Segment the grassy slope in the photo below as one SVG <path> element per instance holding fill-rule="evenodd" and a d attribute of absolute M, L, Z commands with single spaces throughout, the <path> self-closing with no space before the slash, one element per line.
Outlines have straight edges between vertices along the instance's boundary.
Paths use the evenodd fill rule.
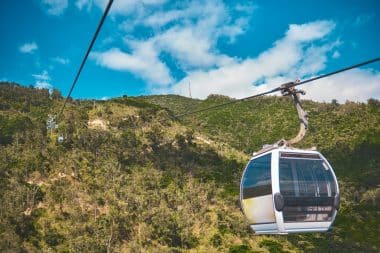
<path fill-rule="evenodd" d="M 49 100 L 47 92 L 0 84 L 0 161 L 0 199 L 3 204 L 0 211 L 0 251 L 16 252 L 22 249 L 29 251 L 53 250 L 61 252 L 106 252 L 108 247 L 114 251 L 128 251 L 171 252 L 175 251 L 212 252 L 307 252 L 348 251 L 377 252 L 380 247 L 377 237 L 379 230 L 379 106 L 358 104 L 335 105 L 306 102 L 311 118 L 310 133 L 302 145 L 307 147 L 315 143 L 331 161 L 339 177 L 343 194 L 342 207 L 333 231 L 328 233 L 285 236 L 255 236 L 249 231 L 239 210 L 238 193 L 240 175 L 250 152 L 265 143 L 271 143 L 282 137 L 290 137 L 297 132 L 297 121 L 289 100 L 278 98 L 266 98 L 195 116 L 183 122 L 173 120 L 172 112 L 146 102 L 148 101 L 168 107 L 176 113 L 185 109 L 205 107 L 229 99 L 224 97 L 213 97 L 204 101 L 187 99 L 176 96 L 156 96 L 141 98 L 120 98 L 105 102 L 75 101 L 69 104 L 58 132 L 65 135 L 66 141 L 60 145 L 46 132 L 44 121 L 51 108 L 58 108 L 62 100 L 57 97 Z M 103 121 L 108 126 L 104 129 L 88 129 L 87 122 L 95 119 Z"/>

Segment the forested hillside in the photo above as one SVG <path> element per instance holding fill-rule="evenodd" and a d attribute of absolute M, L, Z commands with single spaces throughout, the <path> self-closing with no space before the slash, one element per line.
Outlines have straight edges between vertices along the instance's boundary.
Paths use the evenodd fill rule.
<path fill-rule="evenodd" d="M 239 208 L 239 180 L 250 153 L 279 139 L 292 137 L 298 130 L 298 120 L 291 101 L 281 97 L 266 97 L 233 105 L 220 110 L 210 111 L 179 119 L 174 116 L 180 113 L 228 101 L 228 97 L 213 95 L 203 101 L 176 96 L 121 97 L 106 101 L 70 100 L 57 129 L 52 132 L 46 130 L 47 115 L 59 111 L 63 101 L 60 92 L 28 88 L 12 83 L 0 83 L 0 252 L 380 252 L 380 212 L 380 101 L 370 100 L 366 103 L 320 103 L 303 101 L 310 118 L 310 130 L 300 147 L 317 146 L 330 161 L 338 177 L 342 194 L 342 204 L 332 230 L 326 233 L 279 236 L 256 236 L 249 229 Z M 64 137 L 62 144 L 57 141 L 58 135 Z"/>

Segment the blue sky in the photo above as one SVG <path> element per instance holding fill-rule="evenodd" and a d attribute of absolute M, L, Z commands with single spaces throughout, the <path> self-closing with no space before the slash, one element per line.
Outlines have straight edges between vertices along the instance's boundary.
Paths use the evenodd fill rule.
<path fill-rule="evenodd" d="M 372 58 L 380 56 L 380 2 L 376 0 L 370 1 L 237 1 L 203 0 L 189 1 L 147 0 L 115 0 L 112 8 L 72 95 L 76 98 L 107 98 L 124 95 L 163 94 L 171 93 L 189 96 L 189 85 L 193 97 L 203 98 L 216 93 L 238 98 L 248 96 L 274 87 L 283 82 L 307 78 Z M 104 9 L 107 0 L 2 0 L 0 4 L 0 29 L 1 37 L 0 80 L 35 86 L 41 88 L 56 88 L 66 95 Z M 329 101 L 334 98 L 342 102 L 348 100 L 365 101 L 370 97 L 380 99 L 380 62 L 369 66 L 316 82 L 303 87 L 307 92 L 307 97 L 319 101 Z"/>

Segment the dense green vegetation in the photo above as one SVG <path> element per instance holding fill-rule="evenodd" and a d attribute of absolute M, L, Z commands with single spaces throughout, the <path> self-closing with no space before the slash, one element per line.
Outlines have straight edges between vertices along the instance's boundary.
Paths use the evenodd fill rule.
<path fill-rule="evenodd" d="M 344 104 L 304 102 L 310 116 L 310 131 L 300 147 L 317 146 L 331 162 L 339 179 L 342 193 L 342 205 L 332 231 L 324 234 L 309 234 L 282 236 L 256 236 L 249 230 L 239 209 L 238 193 L 240 176 L 250 153 L 264 144 L 291 137 L 298 131 L 297 118 L 291 103 L 287 98 L 267 97 L 233 105 L 222 110 L 210 111 L 179 120 L 173 116 L 186 110 L 203 108 L 231 99 L 223 96 L 211 96 L 205 100 L 195 100 L 178 96 L 125 97 L 104 101 L 71 100 L 59 124 L 59 128 L 52 132 L 46 130 L 47 115 L 59 109 L 63 99 L 57 90 L 50 95 L 47 90 L 40 90 L 7 83 L 0 83 L 0 213 L 0 252 L 189 252 L 378 252 L 380 248 L 378 237 L 380 230 L 380 102 L 372 99 L 365 104 L 348 102 Z M 58 134 L 66 138 L 63 143 L 57 143 Z"/>

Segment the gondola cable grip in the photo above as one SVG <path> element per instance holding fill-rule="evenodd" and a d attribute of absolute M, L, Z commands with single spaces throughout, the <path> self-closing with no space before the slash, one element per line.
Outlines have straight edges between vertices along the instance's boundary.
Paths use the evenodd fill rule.
<path fill-rule="evenodd" d="M 309 126 L 308 118 L 308 114 L 307 113 L 303 108 L 300 99 L 300 95 L 306 95 L 305 91 L 295 89 L 295 85 L 297 85 L 300 81 L 301 80 L 296 80 L 296 81 L 283 84 L 280 86 L 281 94 L 284 96 L 291 96 L 295 107 L 296 108 L 300 124 L 300 128 L 298 134 L 293 138 L 289 140 L 287 140 L 283 139 L 276 143 L 278 146 L 291 147 L 292 145 L 297 143 L 301 141 L 304 137 Z"/>

